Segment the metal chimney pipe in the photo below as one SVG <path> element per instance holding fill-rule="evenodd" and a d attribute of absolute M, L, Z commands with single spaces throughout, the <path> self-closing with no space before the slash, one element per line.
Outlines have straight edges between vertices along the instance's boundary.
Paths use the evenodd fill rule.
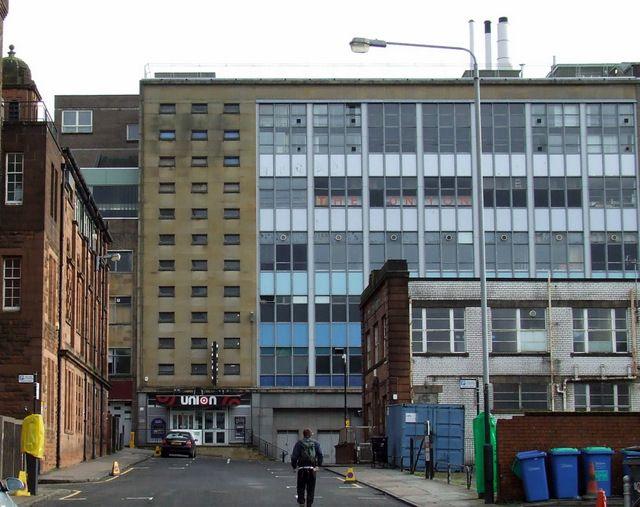
<path fill-rule="evenodd" d="M 475 40 L 474 33 L 475 21 L 472 19 L 470 20 L 469 21 L 469 49 L 471 53 L 475 54 L 475 50 L 474 52 L 475 47 L 474 40 Z M 470 69 L 473 69 L 474 61 L 470 54 Z"/>
<path fill-rule="evenodd" d="M 486 61 L 485 66 L 486 69 L 491 70 L 492 68 L 492 50 L 491 25 L 491 21 L 485 19 L 484 23 L 485 41 L 485 57 Z"/>
<path fill-rule="evenodd" d="M 497 65 L 498 69 L 511 69 L 512 67 L 509 58 L 508 21 L 508 17 L 500 17 L 499 20 L 498 29 L 497 48 L 498 52 Z"/>

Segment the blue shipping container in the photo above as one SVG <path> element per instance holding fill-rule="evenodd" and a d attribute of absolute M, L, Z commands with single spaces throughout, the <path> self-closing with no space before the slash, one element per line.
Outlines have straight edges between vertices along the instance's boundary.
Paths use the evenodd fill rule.
<path fill-rule="evenodd" d="M 416 470 L 425 470 L 425 449 L 423 444 L 424 440 L 426 424 L 429 420 L 431 429 L 434 466 L 437 471 L 446 471 L 448 464 L 455 470 L 462 470 L 464 463 L 464 405 L 416 404 L 399 404 L 388 406 L 386 425 L 388 441 L 388 459 L 390 464 L 410 468 L 411 441 L 413 437 L 413 456 L 416 463 Z"/>

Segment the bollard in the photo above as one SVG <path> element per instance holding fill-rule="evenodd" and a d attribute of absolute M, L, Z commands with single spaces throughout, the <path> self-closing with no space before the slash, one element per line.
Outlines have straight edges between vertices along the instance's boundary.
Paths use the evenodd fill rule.
<path fill-rule="evenodd" d="M 286 462 L 285 461 L 285 452 L 283 449 L 282 454 L 282 463 Z"/>
<path fill-rule="evenodd" d="M 472 467 L 468 465 L 465 465 L 466 483 L 467 488 L 469 491 L 471 486 L 472 480 Z"/>
<path fill-rule="evenodd" d="M 414 441 L 412 436 L 410 439 L 410 457 L 409 455 L 410 463 L 410 469 L 409 467 L 410 474 L 413 474 L 415 470 L 414 461 Z"/>
<path fill-rule="evenodd" d="M 447 464 L 447 484 L 450 484 L 451 482 L 451 465 L 449 464 Z"/>
<path fill-rule="evenodd" d="M 403 456 L 401 456 L 400 459 L 400 468 L 401 472 L 404 472 L 404 467 Z"/>
<path fill-rule="evenodd" d="M 631 478 L 626 474 L 623 478 L 623 503 L 624 507 L 631 507 Z"/>

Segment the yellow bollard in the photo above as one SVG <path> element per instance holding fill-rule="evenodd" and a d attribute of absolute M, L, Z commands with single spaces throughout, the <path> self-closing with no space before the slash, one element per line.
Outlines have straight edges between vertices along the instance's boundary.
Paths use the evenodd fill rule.
<path fill-rule="evenodd" d="M 157 457 L 161 456 L 161 449 L 159 445 L 158 445 L 155 447 L 154 456 Z"/>
<path fill-rule="evenodd" d="M 135 448 L 135 432 L 131 431 L 130 434 L 129 447 L 131 448 Z"/>

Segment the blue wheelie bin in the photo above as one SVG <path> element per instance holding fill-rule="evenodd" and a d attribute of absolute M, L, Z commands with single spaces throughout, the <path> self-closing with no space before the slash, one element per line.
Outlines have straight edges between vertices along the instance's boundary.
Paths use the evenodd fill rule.
<path fill-rule="evenodd" d="M 578 458 L 581 452 L 574 448 L 554 448 L 549 451 L 549 462 L 551 489 L 551 493 L 554 498 L 562 499 L 577 498 L 579 495 L 578 476 Z"/>
<path fill-rule="evenodd" d="M 582 465 L 582 475 L 584 487 L 586 492 L 590 481 L 594 479 L 597 484 L 597 490 L 602 489 L 608 497 L 611 495 L 611 463 L 613 452 L 609 447 L 588 447 L 581 449 Z M 593 477 L 590 476 L 593 472 Z"/>
<path fill-rule="evenodd" d="M 547 481 L 545 461 L 546 452 L 534 450 L 517 453 L 512 469 L 517 476 L 522 479 L 526 502 L 544 501 L 549 499 L 549 493 Z"/>
<path fill-rule="evenodd" d="M 619 450 L 623 456 L 623 463 L 622 468 L 623 472 L 623 476 L 627 475 L 627 476 L 631 477 L 631 471 L 629 465 L 624 462 L 628 458 L 640 458 L 640 447 L 632 447 L 630 448 L 626 448 Z"/>

